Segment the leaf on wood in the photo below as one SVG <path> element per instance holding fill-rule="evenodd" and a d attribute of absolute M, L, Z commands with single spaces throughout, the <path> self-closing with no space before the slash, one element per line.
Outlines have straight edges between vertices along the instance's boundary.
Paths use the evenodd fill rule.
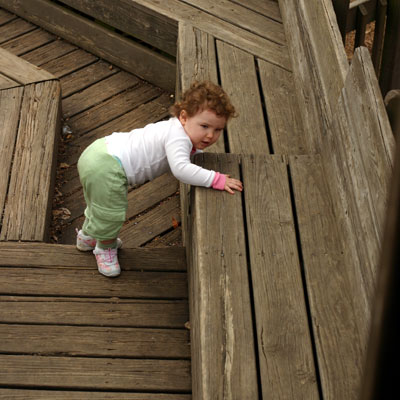
<path fill-rule="evenodd" d="M 68 164 L 63 162 L 61 163 L 60 164 L 60 168 L 63 169 L 69 168 L 71 166 Z"/>
<path fill-rule="evenodd" d="M 172 218 L 172 225 L 174 229 L 178 228 L 179 226 L 179 224 L 177 220 L 173 217 Z"/>

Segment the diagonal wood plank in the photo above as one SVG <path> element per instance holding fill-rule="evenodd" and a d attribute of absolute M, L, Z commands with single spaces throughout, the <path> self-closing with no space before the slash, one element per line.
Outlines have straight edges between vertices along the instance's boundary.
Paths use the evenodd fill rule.
<path fill-rule="evenodd" d="M 186 360 L 156 360 L 134 359 L 130 360 L 122 359 L 70 357 L 52 357 L 28 356 L 0 355 L 0 362 L 3 367 L 0 371 L 0 385 L 5 385 L 17 387 L 60 388 L 111 390 L 160 391 L 171 392 L 176 391 L 189 392 L 191 388 L 190 379 L 190 362 Z"/>
<path fill-rule="evenodd" d="M 258 354 L 263 398 L 292 398 L 294 392 L 299 399 L 319 399 L 315 369 L 301 274 L 286 164 L 280 157 L 252 156 L 242 156 L 242 166 L 250 260 L 258 346 Z"/>
<path fill-rule="evenodd" d="M 232 0 L 230 1 L 241 5 L 244 7 L 248 8 L 269 18 L 278 22 L 282 22 L 281 14 L 280 11 L 279 6 L 276 0 L 265 0 L 261 2 L 257 0 Z"/>
<path fill-rule="evenodd" d="M 29 32 L 37 28 L 36 26 L 20 18 L 16 18 L 5 24 L 0 27 L 0 45 L 16 37 Z"/>
<path fill-rule="evenodd" d="M 184 324 L 188 321 L 188 305 L 187 300 L 149 300 L 131 299 L 131 300 L 116 298 L 107 299 L 81 298 L 46 297 L 0 296 L 0 300 L 3 307 L 0 307 L 0 319 L 1 323 L 61 325 L 116 327 L 168 328 L 184 328 Z"/>

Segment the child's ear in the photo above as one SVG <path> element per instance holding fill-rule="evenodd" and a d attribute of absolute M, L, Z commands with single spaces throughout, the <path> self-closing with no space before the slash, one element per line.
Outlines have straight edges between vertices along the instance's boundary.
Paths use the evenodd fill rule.
<path fill-rule="evenodd" d="M 187 119 L 187 114 L 186 110 L 181 110 L 180 114 L 179 115 L 179 121 L 181 122 L 182 126 L 185 126 Z"/>

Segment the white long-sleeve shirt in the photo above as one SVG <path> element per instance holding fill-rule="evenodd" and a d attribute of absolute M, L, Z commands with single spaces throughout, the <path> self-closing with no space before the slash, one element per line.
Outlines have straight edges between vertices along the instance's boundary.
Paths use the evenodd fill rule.
<path fill-rule="evenodd" d="M 127 176 L 129 185 L 140 184 L 157 177 L 170 170 L 175 177 L 184 183 L 200 186 L 210 187 L 216 177 L 216 171 L 208 170 L 191 163 L 190 157 L 193 146 L 189 137 L 185 132 L 183 127 L 177 118 L 171 118 L 168 120 L 150 124 L 140 129 L 135 129 L 129 132 L 116 132 L 106 138 L 108 152 L 120 160 Z"/>

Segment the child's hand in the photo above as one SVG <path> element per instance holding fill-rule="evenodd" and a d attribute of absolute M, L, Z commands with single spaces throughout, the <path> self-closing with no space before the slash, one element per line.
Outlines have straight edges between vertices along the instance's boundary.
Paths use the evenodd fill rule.
<path fill-rule="evenodd" d="M 243 185 L 241 181 L 230 177 L 229 175 L 226 175 L 226 179 L 225 183 L 224 190 L 231 194 L 234 194 L 234 190 L 239 191 L 241 192 L 243 189 Z"/>

